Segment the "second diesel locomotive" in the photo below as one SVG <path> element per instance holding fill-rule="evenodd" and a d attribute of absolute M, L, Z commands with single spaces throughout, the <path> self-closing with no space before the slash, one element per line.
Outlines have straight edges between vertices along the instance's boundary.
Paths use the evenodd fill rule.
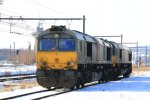
<path fill-rule="evenodd" d="M 64 26 L 52 26 L 52 27 L 42 32 L 37 38 L 37 52 L 36 56 L 37 70 L 36 75 L 38 84 L 44 87 L 49 89 L 52 87 L 58 88 L 63 87 L 72 88 L 76 87 L 77 89 L 80 86 L 84 87 L 84 84 L 87 83 L 95 81 L 101 82 L 102 81 L 106 81 L 110 79 L 114 79 L 121 75 L 125 77 L 129 76 L 131 74 L 132 70 L 132 54 L 131 50 L 127 47 L 120 44 L 114 42 L 96 38 L 86 34 L 84 34 L 78 31 L 68 29 Z"/>

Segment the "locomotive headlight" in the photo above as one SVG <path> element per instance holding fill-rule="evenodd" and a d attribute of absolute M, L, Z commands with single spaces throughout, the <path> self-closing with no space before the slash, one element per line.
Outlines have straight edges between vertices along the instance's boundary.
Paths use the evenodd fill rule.
<path fill-rule="evenodd" d="M 37 65 L 40 65 L 41 67 L 42 63 L 41 61 L 37 63 L 39 64 Z"/>
<path fill-rule="evenodd" d="M 46 65 L 46 62 L 44 62 L 40 61 L 39 63 L 38 61 L 38 65 L 42 66 Z"/>
<path fill-rule="evenodd" d="M 69 66 L 73 66 L 75 63 L 72 61 L 70 61 L 66 64 Z"/>

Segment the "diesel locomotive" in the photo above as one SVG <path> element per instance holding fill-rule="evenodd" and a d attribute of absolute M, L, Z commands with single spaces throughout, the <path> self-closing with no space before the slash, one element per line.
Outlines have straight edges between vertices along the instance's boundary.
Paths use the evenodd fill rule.
<path fill-rule="evenodd" d="M 122 76 L 127 77 L 131 74 L 132 70 L 132 54 L 131 49 L 123 45 L 110 41 L 98 38 L 96 38 L 87 34 L 74 30 L 67 29 L 65 26 L 53 26 L 50 28 L 45 30 L 40 34 L 37 37 L 37 44 L 36 63 L 37 67 L 36 76 L 38 84 L 46 88 L 51 89 L 51 87 L 59 88 L 64 87 L 68 88 L 72 88 L 77 87 L 75 88 L 83 87 L 87 83 L 95 81 L 101 82 L 103 81 L 107 81 L 111 79 L 115 79 L 119 76 L 124 75 Z"/>

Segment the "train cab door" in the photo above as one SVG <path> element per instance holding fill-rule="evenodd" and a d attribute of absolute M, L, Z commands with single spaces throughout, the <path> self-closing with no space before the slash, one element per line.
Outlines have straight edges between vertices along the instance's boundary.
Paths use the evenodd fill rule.
<path fill-rule="evenodd" d="M 86 50 L 85 48 L 86 52 L 86 55 L 87 61 L 92 61 L 92 43 L 91 42 L 87 42 L 86 45 Z"/>
<path fill-rule="evenodd" d="M 78 59 L 80 60 L 78 60 L 80 64 L 83 64 L 85 60 L 85 55 L 84 51 L 85 53 L 84 48 L 84 41 L 78 41 Z"/>

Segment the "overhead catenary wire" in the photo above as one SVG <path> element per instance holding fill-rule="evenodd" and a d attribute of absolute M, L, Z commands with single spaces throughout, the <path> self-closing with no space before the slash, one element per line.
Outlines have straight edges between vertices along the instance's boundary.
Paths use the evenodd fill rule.
<path fill-rule="evenodd" d="M 70 21 L 75 20 L 85 20 L 84 16 L 83 18 L 28 18 L 18 17 L 19 18 L 14 17 L 16 18 L 10 17 L 8 18 L 0 18 L 0 20 L 23 20 L 21 21 L 26 20 L 43 20 L 41 21 L 46 20 L 56 20 L 54 21 L 59 20 L 72 20 Z M 71 26 L 71 23 L 70 24 Z"/>
<path fill-rule="evenodd" d="M 65 16 L 70 16 L 68 15 L 67 15 L 59 11 L 46 6 L 37 2 L 33 0 L 31 0 L 29 1 L 39 6 L 50 10 L 54 12 Z M 2 10 L 10 12 L 10 13 L 14 13 L 18 15 L 24 15 L 13 11 L 12 11 L 1 8 L 0 9 Z M 72 24 L 68 24 L 69 29 L 71 25 Z M 13 17 L 15 17 L 14 15 Z M 70 23 L 71 23 L 71 22 L 70 21 Z"/>
<path fill-rule="evenodd" d="M 4 12 L 8 11 L 7 12 L 15 14 L 19 16 L 24 16 L 26 15 L 21 14 L 17 12 L 12 11 L 2 8 L 0 8 L 0 9 L 6 11 Z M 7 15 L 5 14 L 3 15 L 9 16 L 11 15 Z M 27 17 L 28 16 L 26 16 L 26 17 Z"/>
<path fill-rule="evenodd" d="M 55 9 L 50 8 L 40 3 L 36 2 L 33 0 L 28 0 L 29 2 L 33 2 L 32 3 L 42 7 L 50 10 L 54 12 L 55 13 L 56 13 L 60 14 L 64 16 L 70 17 L 70 16 L 66 14 Z"/>
<path fill-rule="evenodd" d="M 0 20 L 83 20 L 83 18 L 25 18 L 21 17 L 15 18 L 9 17 L 11 18 L 0 18 Z"/>
<path fill-rule="evenodd" d="M 33 4 L 37 5 L 46 9 L 50 9 L 49 10 L 62 15 L 65 16 L 71 16 L 69 15 L 68 15 L 55 9 L 51 8 L 50 7 L 40 3 L 38 1 L 32 0 L 28 0 L 28 1 L 33 3 Z M 71 23 L 72 21 L 69 23 L 67 20 L 67 24 L 69 28 L 71 27 Z M 20 14 L 13 11 L 15 13 L 20 15 Z M 2 9 L 7 11 L 9 10 L 4 9 Z M 8 12 L 12 12 L 12 11 L 10 11 Z M 56 18 L 55 22 L 57 20 Z M 22 14 L 21 13 L 21 15 L 22 15 Z"/>
<path fill-rule="evenodd" d="M 4 16 L 7 16 L 7 17 L 29 17 L 29 16 L 26 16 L 25 15 L 17 12 L 14 12 L 14 11 L 7 10 L 3 8 L 0 8 L 1 10 L 7 11 L 7 12 L 13 13 L 13 14 L 17 14 L 18 16 L 7 15 L 7 14 L 0 13 L 1 16 L 0 16 L 0 18 Z M 24 20 L 25 23 L 27 24 L 27 22 Z M 32 22 L 32 23 L 37 23 L 37 22 Z M 30 26 L 30 27 L 32 27 Z M 31 21 L 30 22 L 31 22 Z"/>
<path fill-rule="evenodd" d="M 70 21 L 75 20 L 83 20 L 83 23 L 84 23 L 86 19 L 85 20 L 85 16 L 82 17 L 84 18 L 25 18 L 21 17 L 15 18 L 11 17 L 7 18 L 0 18 L 0 20 L 10 20 L 8 21 L 19 20 L 23 21 L 26 20 L 43 20 L 41 21 L 48 20 L 56 20 L 54 21 L 59 20 L 72 20 Z M 85 27 L 84 29 L 85 25 L 83 24 L 83 33 L 85 33 Z M 11 32 L 11 22 L 10 24 L 10 34 Z M 71 23 L 70 24 L 71 26 Z"/>
<path fill-rule="evenodd" d="M 4 0 L 0 0 L 0 4 L 3 4 Z"/>
<path fill-rule="evenodd" d="M 23 25 L 19 25 L 15 23 L 14 24 L 13 22 L 12 27 L 16 27 L 14 26 L 24 29 L 28 29 L 32 31 L 34 30 L 34 29 L 30 27 L 31 28 L 24 27 Z M 9 26 L 8 25 L 10 26 L 10 23 L 8 22 L 1 21 L 0 24 L 5 25 Z"/>
<path fill-rule="evenodd" d="M 34 31 L 35 29 L 32 27 L 28 25 L 27 24 L 24 19 L 24 22 L 23 20 L 21 25 L 21 23 L 18 22 L 21 20 L 16 20 L 16 22 L 15 22 L 12 20 L 10 20 L 14 17 L 17 18 L 15 17 L 19 17 L 21 16 L 12 16 L 0 13 L 1 16 L 0 17 L 0 24 L 5 25 L 7 25 L 11 27 L 14 26 L 24 29 L 26 29 Z M 7 21 L 5 21 L 1 20 L 2 17 L 6 17 L 11 18 Z M 27 25 L 26 26 L 22 25 L 23 24 Z M 20 25 L 19 26 L 19 24 L 20 24 Z"/>

